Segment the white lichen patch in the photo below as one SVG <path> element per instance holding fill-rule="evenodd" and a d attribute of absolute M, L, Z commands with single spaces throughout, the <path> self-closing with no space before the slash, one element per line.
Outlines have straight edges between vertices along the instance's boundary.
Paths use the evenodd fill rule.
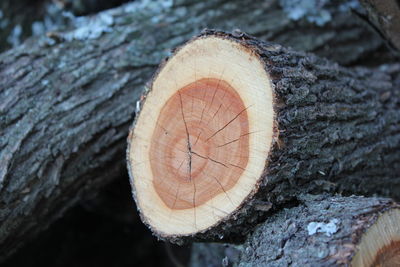
<path fill-rule="evenodd" d="M 96 39 L 100 37 L 103 33 L 112 31 L 112 26 L 114 22 L 113 16 L 106 12 L 103 12 L 98 15 L 93 17 L 82 17 L 76 18 L 76 24 L 77 28 L 74 30 L 63 35 L 64 39 L 68 41 L 77 40 Z"/>
<path fill-rule="evenodd" d="M 323 8 L 326 4 L 327 0 L 281 0 L 280 3 L 283 9 L 289 18 L 293 20 L 298 20 L 304 17 L 310 22 L 316 23 L 317 25 L 321 26 L 330 21 L 332 17 L 330 13 L 327 9 Z"/>
<path fill-rule="evenodd" d="M 331 236 L 338 231 L 339 227 L 338 226 L 339 220 L 337 219 L 333 219 L 328 222 L 330 223 L 318 222 L 310 222 L 307 227 L 308 233 L 308 235 L 313 235 L 317 233 L 323 233 L 327 236 L 329 237 Z"/>
<path fill-rule="evenodd" d="M 61 7 L 53 3 L 47 6 L 47 15 L 43 21 L 35 21 L 32 25 L 32 34 L 38 36 L 43 36 L 43 40 L 46 45 L 53 45 L 57 42 L 51 39 L 54 38 L 66 41 L 97 39 L 104 33 L 113 31 L 113 26 L 118 23 L 118 18 L 120 14 L 119 8 L 106 10 L 96 14 L 98 15 L 77 17 L 72 13 L 68 11 L 64 11 Z M 170 9 L 174 5 L 174 0 L 138 0 L 124 5 L 123 10 L 127 13 L 138 13 L 132 16 L 142 15 L 142 13 L 151 13 L 150 19 L 154 22 L 159 20 L 164 15 L 166 10 Z M 66 28 L 72 29 L 61 34 Z M 44 34 L 51 32 L 50 38 Z"/>
<path fill-rule="evenodd" d="M 60 7 L 56 3 L 50 2 L 45 6 L 46 10 L 45 15 L 42 20 L 34 21 L 31 26 L 32 35 L 37 36 L 44 36 L 47 32 L 54 31 L 58 31 L 70 26 L 73 25 L 73 21 L 75 18 L 72 13 L 69 12 Z"/>
<path fill-rule="evenodd" d="M 331 21 L 334 16 L 331 12 L 329 5 L 332 3 L 328 0 L 279 0 L 280 4 L 283 9 L 289 18 L 296 21 L 303 18 L 310 22 L 315 24 L 319 26 L 324 26 L 327 22 Z M 342 12 L 347 12 L 353 9 L 361 7 L 360 6 L 357 0 L 351 0 L 339 5 L 339 10 Z"/>
<path fill-rule="evenodd" d="M 145 9 L 150 10 L 157 13 L 158 12 L 165 12 L 165 10 L 169 9 L 173 6 L 174 2 L 174 0 L 142 0 L 140 1 L 136 1 L 129 3 L 125 5 L 125 12 L 129 13 L 134 12 Z"/>

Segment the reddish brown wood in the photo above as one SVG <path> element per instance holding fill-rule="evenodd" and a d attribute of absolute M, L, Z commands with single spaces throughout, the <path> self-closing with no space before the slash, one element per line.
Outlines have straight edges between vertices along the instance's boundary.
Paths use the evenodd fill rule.
<path fill-rule="evenodd" d="M 372 265 L 372 267 L 379 267 L 379 266 L 383 267 L 400 266 L 400 241 L 392 241 L 390 244 L 380 249 L 377 253 L 375 260 Z"/>
<path fill-rule="evenodd" d="M 200 79 L 182 88 L 170 98 L 163 108 L 157 121 L 158 126 L 151 139 L 150 158 L 154 177 L 153 184 L 160 197 L 170 209 L 188 209 L 203 204 L 215 196 L 232 188 L 239 178 L 248 163 L 248 151 L 249 139 L 247 110 L 238 93 L 225 81 L 214 79 Z"/>

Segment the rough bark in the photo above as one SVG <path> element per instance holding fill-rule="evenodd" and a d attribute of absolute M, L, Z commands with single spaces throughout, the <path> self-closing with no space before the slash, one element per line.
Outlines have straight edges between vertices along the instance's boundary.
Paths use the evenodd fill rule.
<path fill-rule="evenodd" d="M 400 2 L 393 0 L 361 0 L 361 2 L 364 6 L 367 12 L 370 21 L 382 35 L 387 41 L 390 46 L 397 51 L 398 55 L 400 52 Z"/>
<path fill-rule="evenodd" d="M 193 1 L 182 1 L 172 6 L 153 1 L 148 7 L 140 2 L 130 4 L 117 9 L 101 13 L 96 17 L 79 19 L 80 27 L 67 32 L 54 33 L 38 38 L 31 39 L 18 47 L 0 55 L 0 115 L 0 127 L 2 134 L 0 140 L 0 243 L 1 259 L 10 254 L 27 239 L 46 227 L 85 194 L 105 184 L 124 170 L 123 158 L 128 127 L 144 83 L 150 76 L 161 59 L 169 54 L 168 50 L 180 44 L 206 26 L 228 29 L 239 27 L 261 37 L 272 39 L 303 50 L 312 51 L 344 63 L 362 61 L 369 52 L 381 51 L 382 43 L 379 38 L 354 20 L 348 11 L 343 12 L 334 5 L 326 8 L 336 17 L 319 27 L 305 17 L 295 20 L 289 18 L 278 2 L 253 1 L 243 6 L 241 1 L 208 1 L 204 3 Z"/>
<path fill-rule="evenodd" d="M 217 37 L 240 43 L 258 55 L 265 65 L 265 70 L 270 76 L 273 90 L 275 117 L 274 138 L 264 173 L 254 189 L 233 213 L 225 216 L 215 225 L 203 231 L 187 235 L 165 236 L 156 229 L 152 229 L 155 234 L 178 244 L 193 240 L 211 241 L 216 240 L 237 241 L 244 237 L 256 223 L 262 221 L 270 208 L 275 209 L 292 201 L 296 195 L 303 193 L 338 192 L 348 194 L 357 193 L 365 195 L 377 194 L 400 199 L 400 118 L 400 65 L 389 65 L 373 70 L 362 68 L 349 69 L 313 55 L 294 51 L 275 44 L 264 42 L 240 32 L 230 34 L 206 29 L 198 38 Z M 144 222 L 148 223 L 143 215 Z"/>
<path fill-rule="evenodd" d="M 256 50 L 264 62 L 266 71 L 270 74 L 275 93 L 276 137 L 273 150 L 268 160 L 264 183 L 268 192 L 267 200 L 273 203 L 279 203 L 300 191 L 319 191 L 331 187 L 346 193 L 356 192 L 367 195 L 376 194 L 400 198 L 400 156 L 398 152 L 400 145 L 400 90 L 400 65 L 393 65 L 371 70 L 362 68 L 348 69 L 340 67 L 336 64 L 309 54 L 295 52 L 277 45 L 265 43 L 252 38 L 229 36 Z"/>
<path fill-rule="evenodd" d="M 357 250 L 357 246 L 361 241 L 361 237 L 378 218 L 382 213 L 394 206 L 389 199 L 354 197 L 338 197 L 304 196 L 299 206 L 281 211 L 264 222 L 245 242 L 238 266 L 337 266 L 349 266 Z M 326 225 L 330 223 L 331 228 L 320 228 L 320 232 L 314 233 L 312 225 L 316 223 Z"/>
<path fill-rule="evenodd" d="M 190 266 L 197 266 L 196 259 L 203 263 L 210 263 L 220 267 L 223 258 L 229 266 L 342 266 L 349 266 L 355 254 L 358 250 L 358 244 L 362 241 L 362 237 L 383 213 L 393 208 L 400 208 L 390 200 L 381 198 L 349 197 L 318 195 L 301 195 L 295 207 L 285 209 L 273 215 L 255 229 L 243 244 L 235 246 L 227 244 L 193 244 Z M 315 225 L 322 226 L 315 232 Z"/>

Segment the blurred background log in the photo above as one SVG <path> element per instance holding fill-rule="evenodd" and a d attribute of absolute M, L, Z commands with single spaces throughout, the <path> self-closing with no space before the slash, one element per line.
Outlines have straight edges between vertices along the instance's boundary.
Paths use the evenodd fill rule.
<path fill-rule="evenodd" d="M 0 52 L 4 51 L 12 47 L 19 45 L 30 36 L 38 36 L 43 35 L 48 31 L 65 29 L 73 24 L 71 20 L 75 16 L 79 16 L 93 14 L 102 10 L 117 6 L 129 0 L 2 0 L 0 3 Z"/>
<path fill-rule="evenodd" d="M 400 2 L 395 0 L 361 0 L 361 2 L 365 8 L 367 12 L 369 21 L 383 37 L 391 48 L 392 48 L 398 56 L 400 53 Z"/>
<path fill-rule="evenodd" d="M 218 243 L 193 243 L 191 249 L 191 254 L 189 264 L 188 266 L 193 267 L 201 267 L 205 266 L 210 267 L 217 267 L 224 266 L 222 267 L 232 266 L 236 266 L 240 259 L 241 251 L 243 246 L 241 245 L 224 244 Z"/>
<path fill-rule="evenodd" d="M 206 20 L 202 21 L 196 20 L 192 26 L 200 28 L 223 24 L 227 25 L 226 31 L 238 27 L 251 34 L 304 51 L 310 51 L 334 60 L 342 64 L 370 64 L 375 65 L 385 61 L 394 60 L 381 37 L 358 15 L 366 12 L 357 1 L 307 1 L 303 0 L 296 2 L 281 0 L 261 1 L 257 0 L 250 5 L 236 2 L 224 3 L 216 1 L 211 5 L 215 9 L 213 14 L 209 15 L 210 21 Z M 76 0 L 37 0 L 33 1 L 23 0 L 5 0 L 0 2 L 0 51 L 4 51 L 10 47 L 19 45 L 27 38 L 31 36 L 39 36 L 51 31 L 62 31 L 68 28 L 78 27 L 76 16 L 89 15 L 108 8 L 116 6 L 129 0 L 92 0 L 88 1 Z M 191 0 L 180 0 L 172 2 L 168 0 L 154 3 L 143 2 L 140 8 L 159 6 L 159 13 L 163 9 L 163 5 L 173 5 L 184 10 L 196 4 Z M 225 21 L 216 22 L 222 11 L 227 11 L 226 5 L 230 11 L 236 10 L 240 17 L 232 17 L 228 14 Z M 263 19 L 252 23 L 246 22 L 246 14 Z M 193 12 L 201 12 L 205 10 L 194 8 Z M 204 9 L 209 5 L 203 5 Z M 169 10 L 165 10 L 166 15 Z"/>

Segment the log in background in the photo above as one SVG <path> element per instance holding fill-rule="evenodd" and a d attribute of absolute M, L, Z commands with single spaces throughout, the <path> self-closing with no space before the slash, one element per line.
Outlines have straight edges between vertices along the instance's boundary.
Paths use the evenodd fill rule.
<path fill-rule="evenodd" d="M 153 4 L 133 3 L 77 22 L 68 30 L 30 39 L 20 46 L 7 51 L 0 55 L 0 127 L 2 134 L 0 140 L 0 250 L 2 259 L 50 224 L 85 196 L 97 193 L 98 189 L 126 173 L 124 160 L 125 140 L 129 124 L 134 116 L 135 104 L 145 84 L 162 58 L 169 55 L 169 50 L 185 41 L 205 27 L 210 27 L 228 30 L 238 28 L 256 36 L 304 51 L 310 51 L 345 65 L 373 65 L 393 60 L 380 37 L 368 28 L 365 23 L 347 9 L 335 3 L 323 8 L 335 17 L 318 26 L 312 16 L 305 15 L 298 20 L 294 20 L 281 1 L 254 1 L 243 6 L 240 1 L 208 1 L 204 4 L 193 1 L 176 1 L 172 7 L 158 0 Z"/>

